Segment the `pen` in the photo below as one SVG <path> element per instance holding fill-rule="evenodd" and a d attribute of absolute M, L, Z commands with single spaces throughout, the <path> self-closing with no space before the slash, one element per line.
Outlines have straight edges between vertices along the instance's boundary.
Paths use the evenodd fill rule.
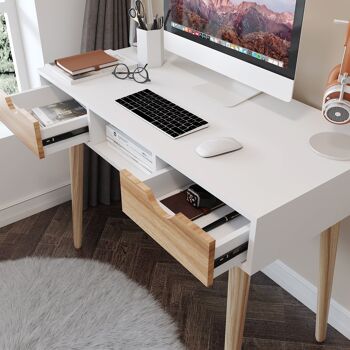
<path fill-rule="evenodd" d="M 202 231 L 208 232 L 226 223 L 227 222 L 232 220 L 240 216 L 240 215 L 237 211 L 233 211 L 225 216 L 213 222 L 202 228 L 204 230 Z"/>
<path fill-rule="evenodd" d="M 153 24 L 151 30 L 156 30 L 157 28 L 157 19 L 155 18 L 153 22 Z"/>
<path fill-rule="evenodd" d="M 146 30 L 147 31 L 148 29 L 141 16 L 138 14 L 137 17 L 140 27 L 140 29 Z"/>
<path fill-rule="evenodd" d="M 164 22 L 164 18 L 162 15 L 160 18 L 159 16 L 158 23 L 158 29 L 164 28 L 163 27 Z"/>
<path fill-rule="evenodd" d="M 167 13 L 166 17 L 163 24 L 164 28 L 166 29 L 167 22 L 169 18 L 171 11 L 171 9 L 169 9 Z"/>
<path fill-rule="evenodd" d="M 156 14 L 155 18 L 154 16 L 153 24 L 151 30 L 155 30 L 158 29 L 158 14 Z"/>

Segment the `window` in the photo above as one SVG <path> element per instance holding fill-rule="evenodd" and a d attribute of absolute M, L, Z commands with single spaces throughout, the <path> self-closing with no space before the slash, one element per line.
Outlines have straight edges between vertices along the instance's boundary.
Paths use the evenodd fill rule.
<path fill-rule="evenodd" d="M 11 49 L 7 31 L 5 16 L 2 14 L 0 14 L 0 89 L 9 95 L 18 91 L 18 86 L 16 78 L 15 71 Z"/>
<path fill-rule="evenodd" d="M 25 60 L 20 31 L 15 0 L 0 0 L 0 88 L 9 94 L 25 89 L 29 88 L 29 84 Z"/>

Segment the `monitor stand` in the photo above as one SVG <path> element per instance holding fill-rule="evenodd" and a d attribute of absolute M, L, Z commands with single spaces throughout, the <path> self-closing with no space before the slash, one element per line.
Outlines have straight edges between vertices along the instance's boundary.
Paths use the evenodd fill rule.
<path fill-rule="evenodd" d="M 215 100 L 225 107 L 234 107 L 260 94 L 261 92 L 255 89 L 243 84 L 233 80 L 229 79 L 224 79 L 218 83 L 216 82 L 214 83 L 210 82 L 195 86 L 194 89 L 199 92 L 207 98 Z"/>
<path fill-rule="evenodd" d="M 197 92 L 205 98 L 216 102 L 225 107 L 234 107 L 260 94 L 261 92 L 236 80 L 188 59 L 169 53 L 168 53 L 168 60 L 170 60 L 173 66 L 177 67 L 180 71 L 178 72 L 184 71 L 188 74 L 192 75 L 198 81 L 197 85 L 191 86 L 191 91 Z"/>

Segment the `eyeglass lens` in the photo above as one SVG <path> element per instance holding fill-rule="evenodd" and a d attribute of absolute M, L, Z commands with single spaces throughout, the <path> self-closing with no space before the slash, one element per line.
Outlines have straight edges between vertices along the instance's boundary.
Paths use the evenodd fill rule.
<path fill-rule="evenodd" d="M 114 74 L 115 76 L 120 79 L 125 79 L 129 76 L 130 72 L 128 67 L 124 64 L 119 64 L 115 67 Z"/>
<path fill-rule="evenodd" d="M 149 81 L 149 76 L 147 70 L 143 67 L 140 67 L 136 68 L 133 74 L 134 80 L 139 83 L 143 83 Z"/>

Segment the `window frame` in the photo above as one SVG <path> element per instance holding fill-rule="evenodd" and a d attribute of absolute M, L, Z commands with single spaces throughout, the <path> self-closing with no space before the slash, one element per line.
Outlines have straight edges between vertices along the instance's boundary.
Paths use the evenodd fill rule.
<path fill-rule="evenodd" d="M 17 8 L 15 0 L 2 0 L 0 3 L 0 13 L 5 15 L 6 24 L 14 65 L 17 82 L 19 92 L 30 88 L 29 78 L 24 50 L 23 45 L 21 32 L 18 19 L 18 15 Z"/>

